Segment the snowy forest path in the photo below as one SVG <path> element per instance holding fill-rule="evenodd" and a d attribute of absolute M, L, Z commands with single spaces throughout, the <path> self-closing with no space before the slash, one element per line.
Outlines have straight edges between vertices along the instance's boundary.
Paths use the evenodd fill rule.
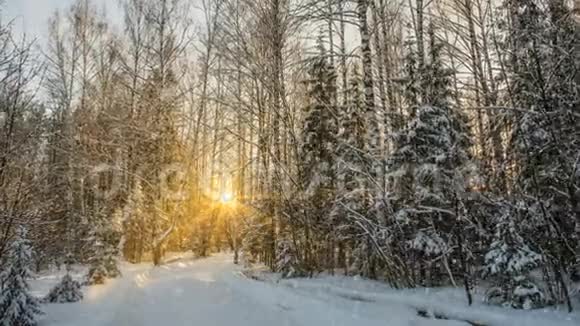
<path fill-rule="evenodd" d="M 189 258 L 176 260 L 163 266 L 153 267 L 145 265 L 126 265 L 121 278 L 108 281 L 105 285 L 88 287 L 84 299 L 81 303 L 61 305 L 49 305 L 45 316 L 39 326 L 147 326 L 170 325 L 174 326 L 197 325 L 267 325 L 296 326 L 303 325 L 294 322 L 290 316 L 286 316 L 284 308 L 273 304 L 262 304 L 243 294 L 244 286 L 233 285 L 250 281 L 236 276 L 238 267 L 231 263 L 232 259 L 230 255 L 219 255 L 209 258 L 196 260 Z"/>
<path fill-rule="evenodd" d="M 247 278 L 241 273 L 240 267 L 232 263 L 232 256 L 225 254 L 221 254 L 202 259 L 182 258 L 162 266 L 154 267 L 144 264 L 123 266 L 123 277 L 108 281 L 106 285 L 87 287 L 85 299 L 79 304 L 47 305 L 47 314 L 38 326 L 152 326 L 166 325 L 177 326 L 204 325 L 221 326 L 229 325 L 252 326 L 299 326 L 322 325 L 342 326 L 407 325 L 466 325 L 466 323 L 422 318 L 410 307 L 393 303 L 387 306 L 376 302 L 363 302 L 339 297 L 325 291 L 310 293 L 274 283 L 258 281 Z"/>

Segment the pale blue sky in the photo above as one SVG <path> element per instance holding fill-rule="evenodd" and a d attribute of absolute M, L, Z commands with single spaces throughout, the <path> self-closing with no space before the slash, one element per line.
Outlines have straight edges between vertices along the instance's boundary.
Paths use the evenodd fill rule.
<path fill-rule="evenodd" d="M 5 2 L 2 6 L 2 20 L 5 21 L 11 19 L 15 19 L 14 23 L 14 27 L 17 32 L 26 32 L 29 37 L 34 36 L 40 39 L 46 38 L 47 28 L 47 24 L 49 17 L 53 14 L 56 9 L 64 9 L 69 7 L 75 0 L 0 0 L 0 2 Z M 98 6 L 99 10 L 106 10 L 107 15 L 115 20 L 120 20 L 121 15 L 117 0 L 93 0 L 92 2 Z"/>

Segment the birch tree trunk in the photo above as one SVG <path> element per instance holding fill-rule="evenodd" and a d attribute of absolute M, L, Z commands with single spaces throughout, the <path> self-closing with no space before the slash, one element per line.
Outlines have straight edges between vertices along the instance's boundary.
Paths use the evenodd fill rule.
<path fill-rule="evenodd" d="M 360 51 L 362 59 L 363 82 L 364 94 L 364 100 L 366 127 L 366 150 L 371 159 L 370 168 L 370 175 L 375 178 L 378 174 L 376 161 L 374 162 L 378 153 L 379 145 L 379 131 L 375 104 L 374 85 L 373 72 L 372 53 L 371 51 L 369 27 L 367 19 L 368 5 L 368 0 L 358 0 L 358 9 L 359 31 L 361 39 Z"/>

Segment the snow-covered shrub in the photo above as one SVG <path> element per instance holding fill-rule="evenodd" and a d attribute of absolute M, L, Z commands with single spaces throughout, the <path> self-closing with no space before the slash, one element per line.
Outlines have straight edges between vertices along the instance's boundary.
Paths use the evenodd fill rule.
<path fill-rule="evenodd" d="M 298 277 L 306 275 L 303 267 L 296 254 L 292 245 L 291 241 L 284 239 L 278 242 L 278 246 L 276 264 L 276 268 L 277 272 L 281 273 L 284 278 Z"/>
<path fill-rule="evenodd" d="M 104 261 L 104 267 L 106 271 L 106 274 L 108 278 L 115 278 L 121 276 L 121 272 L 118 266 L 118 264 L 116 256 L 111 253 L 109 253 L 105 256 Z"/>
<path fill-rule="evenodd" d="M 485 256 L 485 271 L 487 275 L 497 275 L 501 274 L 512 275 L 517 275 L 531 269 L 537 265 L 542 259 L 541 255 L 533 251 L 525 244 L 521 244 L 518 246 L 510 244 L 500 240 L 496 240 L 491 245 L 489 250 Z"/>
<path fill-rule="evenodd" d="M 545 297 L 540 288 L 528 276 L 529 272 L 543 262 L 543 256 L 533 250 L 519 233 L 516 223 L 515 211 L 505 207 L 499 216 L 494 238 L 484 258 L 485 262 L 482 276 L 492 278 L 497 285 L 488 290 L 486 294 L 486 301 L 493 304 L 501 304 L 520 309 L 526 309 L 539 308 L 545 304 Z"/>
<path fill-rule="evenodd" d="M 86 277 L 86 284 L 89 285 L 93 285 L 104 284 L 107 277 L 107 272 L 105 266 L 100 264 L 96 264 L 90 267 Z"/>
<path fill-rule="evenodd" d="M 26 237 L 26 230 L 22 227 L 18 233 L 16 238 L 11 245 L 7 264 L 0 273 L 0 283 L 1 287 L 0 296 L 0 325 L 5 326 L 36 326 L 36 316 L 42 314 L 38 300 L 30 294 L 29 289 L 28 279 L 32 278 L 32 273 L 30 269 L 32 253 L 30 244 Z"/>
<path fill-rule="evenodd" d="M 513 291 L 511 303 L 512 307 L 520 309 L 531 309 L 540 308 L 545 305 L 545 298 L 543 293 L 535 283 L 530 280 L 522 277 L 516 279 L 516 285 Z"/>
<path fill-rule="evenodd" d="M 60 283 L 57 284 L 47 295 L 44 300 L 45 302 L 54 303 L 68 303 L 77 302 L 83 299 L 83 294 L 81 288 L 81 284 L 75 280 L 67 272 L 63 277 Z"/>
<path fill-rule="evenodd" d="M 419 231 L 411 241 L 409 241 L 409 245 L 411 249 L 416 250 L 428 256 L 437 256 L 445 253 L 448 249 L 447 243 L 435 232 L 423 231 Z"/>
<path fill-rule="evenodd" d="M 544 295 L 540 288 L 530 279 L 522 276 L 514 278 L 513 286 L 498 285 L 486 290 L 485 297 L 486 302 L 495 305 L 501 305 L 511 307 L 517 309 L 527 309 L 525 310 L 540 308 L 546 304 L 546 300 Z"/>

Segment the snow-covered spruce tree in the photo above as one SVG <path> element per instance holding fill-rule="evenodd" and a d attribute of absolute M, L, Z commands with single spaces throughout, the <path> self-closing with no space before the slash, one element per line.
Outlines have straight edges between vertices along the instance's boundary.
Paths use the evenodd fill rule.
<path fill-rule="evenodd" d="M 576 24 L 566 3 L 561 0 L 545 0 L 537 2 L 530 0 L 509 0 L 504 3 L 505 17 L 502 27 L 507 39 L 509 58 L 506 69 L 512 90 L 509 98 L 515 109 L 510 116 L 514 128 L 510 140 L 509 149 L 514 165 L 515 193 L 524 198 L 534 198 L 526 201 L 529 205 L 528 209 L 544 222 L 529 234 L 543 251 L 550 253 L 544 263 L 548 264 L 544 270 L 553 270 L 545 275 L 551 284 L 558 284 L 559 289 L 550 292 L 561 293 L 555 300 L 570 302 L 563 275 L 567 272 L 580 275 L 580 242 L 573 243 L 570 239 L 580 239 L 580 210 L 578 205 L 580 194 L 579 154 L 580 142 L 580 120 L 576 113 L 580 105 L 580 87 L 572 72 L 577 70 L 575 63 Z"/>
<path fill-rule="evenodd" d="M 307 197 L 312 198 L 319 196 L 328 196 L 324 192 L 328 191 L 332 186 L 334 176 L 335 144 L 335 136 L 337 132 L 336 119 L 336 108 L 333 103 L 334 95 L 336 91 L 336 74 L 334 68 L 330 66 L 321 38 L 318 43 L 319 54 L 311 59 L 309 70 L 309 91 L 308 95 L 309 104 L 305 109 L 305 115 L 302 133 L 302 139 L 300 151 L 301 155 L 301 178 Z"/>
<path fill-rule="evenodd" d="M 82 285 L 81 283 L 73 279 L 70 274 L 72 265 L 74 261 L 72 254 L 68 253 L 65 259 L 66 273 L 58 284 L 54 286 L 48 294 L 43 298 L 43 302 L 54 303 L 66 303 L 77 302 L 83 299 Z"/>
<path fill-rule="evenodd" d="M 331 259 L 324 261 L 314 261 L 315 253 L 310 251 L 318 248 L 310 245 L 314 238 L 323 244 L 319 249 L 324 250 L 333 244 L 328 241 L 333 234 L 333 223 L 329 217 L 336 186 L 335 168 L 337 124 L 336 120 L 337 110 L 334 102 L 336 90 L 336 74 L 335 70 L 328 61 L 327 54 L 321 37 L 318 42 L 319 53 L 310 60 L 308 68 L 308 104 L 304 110 L 305 115 L 300 146 L 300 181 L 303 192 L 298 195 L 302 202 L 290 205 L 305 213 L 292 212 L 292 216 L 299 216 L 288 221 L 288 225 L 299 222 L 305 228 L 304 233 L 305 240 L 301 242 L 304 246 L 304 254 L 300 256 L 306 259 L 302 263 L 309 272 L 326 263 L 332 264 Z"/>
<path fill-rule="evenodd" d="M 98 284 L 103 284 L 107 278 L 115 278 L 120 276 L 120 272 L 117 260 L 118 252 L 119 234 L 115 229 L 111 220 L 105 217 L 97 217 L 92 223 L 92 229 L 90 233 L 89 240 L 92 245 L 92 253 L 89 260 L 90 266 L 86 279 L 87 284 L 91 285 Z"/>
<path fill-rule="evenodd" d="M 491 287 L 486 294 L 487 302 L 506 305 L 520 309 L 528 309 L 542 307 L 545 302 L 545 297 L 540 288 L 528 274 L 533 269 L 542 263 L 544 257 L 530 246 L 521 234 L 524 223 L 527 217 L 525 207 L 514 207 L 505 203 L 499 206 L 498 216 L 494 221 L 496 229 L 493 239 L 485 256 L 485 263 L 483 271 L 485 277 L 490 278 L 495 282 L 495 286 Z"/>
<path fill-rule="evenodd" d="M 125 240 L 121 249 L 123 254 L 130 262 L 137 263 L 141 262 L 144 252 L 148 250 L 150 244 L 147 243 L 146 236 L 152 232 L 149 221 L 150 216 L 147 211 L 145 205 L 145 196 L 141 181 L 136 180 L 131 193 L 125 206 L 123 212 L 124 216 L 123 227 L 123 233 Z"/>
<path fill-rule="evenodd" d="M 28 280 L 33 276 L 30 269 L 32 261 L 32 252 L 30 244 L 27 238 L 27 233 L 25 227 L 20 227 L 14 240 L 11 244 L 7 262 L 7 266 L 3 266 L 0 276 L 0 325 L 5 326 L 33 326 L 37 324 L 36 320 L 36 316 L 42 314 L 40 307 L 39 301 L 30 294 Z"/>
<path fill-rule="evenodd" d="M 44 299 L 44 302 L 55 303 L 71 303 L 81 301 L 83 298 L 83 294 L 80 282 L 73 279 L 68 271 L 67 272 L 60 282 L 52 289 Z"/>
<path fill-rule="evenodd" d="M 451 77 L 453 72 L 444 67 L 441 51 L 442 45 L 436 42 L 433 27 L 430 27 L 430 39 L 429 60 L 421 71 L 415 71 L 413 62 L 408 64 L 409 79 L 418 78 L 422 95 L 418 100 L 415 88 L 416 82 L 412 80 L 408 81 L 410 85 L 407 95 L 407 103 L 411 112 L 411 119 L 401 131 L 394 136 L 395 149 L 390 159 L 388 177 L 392 184 L 392 200 L 396 211 L 394 218 L 398 223 L 404 225 L 402 238 L 407 240 L 409 246 L 418 257 L 407 257 L 406 260 L 418 260 L 420 265 L 413 269 L 424 271 L 430 265 L 429 261 L 435 257 L 440 258 L 441 270 L 435 271 L 446 274 L 452 279 L 451 256 L 455 242 L 453 235 L 460 219 L 457 215 L 465 192 L 465 175 L 470 159 L 466 120 L 458 108 L 451 104 Z M 418 277 L 422 283 L 439 281 L 432 275 L 427 281 L 423 272 Z M 415 110 L 415 103 L 419 103 Z"/>
<path fill-rule="evenodd" d="M 364 215 L 369 203 L 368 192 L 366 188 L 365 167 L 365 154 L 364 150 L 365 134 L 365 128 L 363 112 L 363 106 L 360 76 L 356 67 L 354 67 L 349 82 L 347 92 L 347 105 L 344 109 L 341 115 L 341 126 L 337 137 L 338 141 L 337 160 L 337 168 L 338 192 L 339 198 L 343 197 L 339 203 L 350 211 L 358 212 Z"/>
<path fill-rule="evenodd" d="M 93 240 L 93 252 L 90 258 L 90 266 L 86 276 L 86 283 L 89 285 L 104 284 L 107 277 L 107 272 L 105 267 L 104 254 L 105 249 L 103 243 L 99 240 Z"/>
<path fill-rule="evenodd" d="M 368 189 L 366 179 L 367 175 L 365 151 L 365 127 L 363 105 L 364 101 L 360 74 L 355 66 L 351 73 L 346 92 L 347 102 L 341 114 L 341 123 L 337 137 L 338 145 L 336 164 L 337 188 L 335 201 L 332 214 L 340 239 L 344 242 L 352 243 L 354 247 L 354 261 L 350 267 L 352 272 L 368 277 L 372 274 L 368 264 L 373 252 L 372 248 L 368 248 L 368 240 L 357 236 L 360 230 L 353 222 L 368 216 L 369 210 L 372 205 L 372 195 Z"/>

